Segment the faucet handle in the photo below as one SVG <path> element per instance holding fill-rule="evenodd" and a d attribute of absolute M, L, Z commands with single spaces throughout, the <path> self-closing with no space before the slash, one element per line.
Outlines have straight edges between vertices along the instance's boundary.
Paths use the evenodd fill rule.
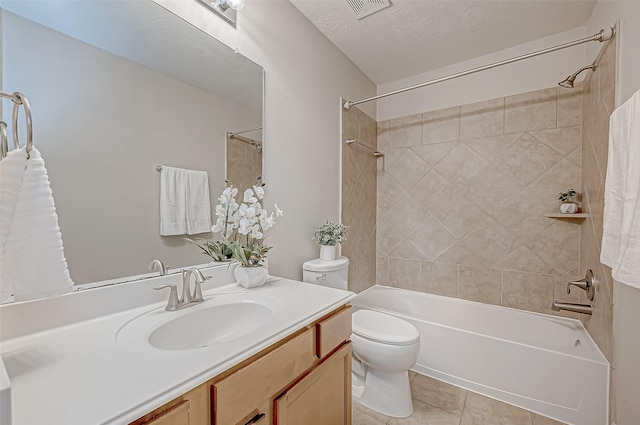
<path fill-rule="evenodd" d="M 595 296 L 594 279 L 594 272 L 590 269 L 587 270 L 585 278 L 580 280 L 568 282 L 567 287 L 567 294 L 570 294 L 571 287 L 574 286 L 578 287 L 586 292 L 587 298 L 592 302 Z"/>
<path fill-rule="evenodd" d="M 168 302 L 164 310 L 170 311 L 177 310 L 179 302 L 177 294 L 177 285 L 173 284 L 167 284 L 153 287 L 154 290 L 161 290 L 166 288 L 170 288 L 170 294 Z"/>
<path fill-rule="evenodd" d="M 157 259 L 153 259 L 150 263 L 148 267 L 149 271 L 157 271 L 159 272 L 161 276 L 166 275 L 169 269 L 170 268 L 161 261 L 161 260 Z"/>

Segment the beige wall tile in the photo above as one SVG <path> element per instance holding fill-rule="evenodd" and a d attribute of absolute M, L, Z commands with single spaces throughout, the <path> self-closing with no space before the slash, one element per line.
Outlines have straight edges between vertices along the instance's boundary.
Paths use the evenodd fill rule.
<path fill-rule="evenodd" d="M 452 234 L 434 218 L 430 217 L 421 224 L 418 223 L 415 231 L 409 235 L 409 238 L 421 252 L 425 255 L 426 259 L 430 261 L 436 258 L 454 244 L 456 240 Z"/>
<path fill-rule="evenodd" d="M 552 88 L 506 97 L 505 99 L 504 134 L 554 128 L 556 127 L 557 99 L 557 92 L 556 88 Z"/>
<path fill-rule="evenodd" d="M 418 282 L 420 278 L 420 262 L 418 261 L 408 260 L 389 257 L 389 285 L 393 286 L 397 286 L 406 282 Z"/>
<path fill-rule="evenodd" d="M 406 237 L 394 223 L 384 212 L 379 211 L 377 215 L 377 224 L 376 241 L 377 251 L 384 256 L 390 255 L 389 254 L 406 239 Z"/>
<path fill-rule="evenodd" d="M 448 152 L 439 162 L 435 167 L 436 170 L 451 182 L 458 183 L 465 183 L 471 179 L 484 167 L 488 164 L 488 161 L 472 149 L 460 142 Z"/>
<path fill-rule="evenodd" d="M 377 148 L 381 151 L 385 151 L 390 149 L 390 124 L 389 119 L 385 121 L 379 122 L 377 124 Z"/>
<path fill-rule="evenodd" d="M 415 146 L 421 145 L 422 121 L 422 114 L 399 118 L 391 120 L 389 125 L 390 143 L 390 148 L 395 148 Z"/>
<path fill-rule="evenodd" d="M 583 166 L 582 165 L 582 146 L 579 146 L 572 152 L 566 156 L 567 160 L 568 160 L 579 167 Z"/>
<path fill-rule="evenodd" d="M 427 144 L 458 140 L 460 135 L 460 107 L 455 107 L 424 113 L 422 116 L 422 144 Z"/>
<path fill-rule="evenodd" d="M 457 297 L 458 271 L 458 266 L 453 264 L 426 262 L 421 262 L 421 291 L 446 296 L 453 297 Z"/>
<path fill-rule="evenodd" d="M 402 242 L 389 253 L 389 256 L 392 257 L 406 259 L 423 261 L 427 259 L 425 255 L 420 251 L 412 241 L 407 239 Z"/>
<path fill-rule="evenodd" d="M 553 273 L 553 268 L 547 264 L 525 246 L 521 245 L 502 259 L 498 265 L 499 268 L 505 270 L 530 272 L 531 273 L 537 273 L 548 274 Z"/>
<path fill-rule="evenodd" d="M 515 134 L 510 134 L 498 136 L 493 136 L 476 139 L 467 139 L 462 142 L 477 152 L 489 161 L 493 161 L 501 159 L 503 155 L 511 145 L 523 135 L 520 133 L 513 133 Z"/>
<path fill-rule="evenodd" d="M 566 156 L 577 148 L 581 146 L 582 142 L 582 125 L 574 126 L 562 128 L 537 131 L 531 132 L 530 134 L 543 143 L 554 150 L 563 155 Z"/>
<path fill-rule="evenodd" d="M 407 190 L 411 189 L 426 173 L 430 171 L 431 166 L 411 149 L 407 149 L 394 163 L 394 164 L 387 168 L 387 172 L 397 181 L 400 186 Z"/>
<path fill-rule="evenodd" d="M 450 264 L 472 266 L 476 266 L 480 267 L 485 265 L 481 258 L 476 255 L 470 250 L 464 246 L 462 242 L 458 241 L 452 246 L 435 259 L 436 262 L 440 262 Z"/>
<path fill-rule="evenodd" d="M 573 163 L 565 159 L 562 159 L 531 184 L 528 187 L 548 209 L 548 211 L 558 211 L 559 206 L 558 193 L 564 191 L 569 188 L 577 188 L 581 186 L 581 169 Z"/>
<path fill-rule="evenodd" d="M 529 134 L 525 133 L 516 142 L 511 145 L 505 153 L 501 162 L 505 165 L 507 170 L 512 174 L 524 185 L 531 183 L 556 164 L 562 159 L 562 155 L 545 145 Z"/>
<path fill-rule="evenodd" d="M 504 97 L 492 100 L 461 106 L 460 131 L 460 139 L 469 139 L 500 135 L 504 134 Z"/>
<path fill-rule="evenodd" d="M 496 221 L 492 220 L 486 223 L 479 225 L 473 230 L 465 235 L 462 240 L 466 248 L 470 249 L 476 255 L 486 264 L 493 267 L 497 266 L 503 258 L 518 246 L 517 237 L 509 232 Z"/>
<path fill-rule="evenodd" d="M 469 300 L 491 304 L 501 305 L 501 284 L 502 274 L 500 270 L 494 269 L 474 267 L 460 266 L 459 271 L 458 297 Z"/>
<path fill-rule="evenodd" d="M 573 269 L 578 265 L 579 257 L 579 225 L 563 220 L 556 220 L 553 224 L 541 232 L 534 238 L 525 244 L 528 248 L 546 263 L 552 267 L 555 273 L 561 275 Z"/>
<path fill-rule="evenodd" d="M 551 312 L 551 304 L 553 300 L 553 277 L 549 275 L 508 271 L 504 271 L 502 285 L 502 304 L 503 306 L 550 314 Z"/>
<path fill-rule="evenodd" d="M 388 285 L 389 283 L 388 273 L 389 269 L 388 264 L 388 257 L 378 255 L 376 258 L 376 284 L 383 285 Z"/>
<path fill-rule="evenodd" d="M 557 128 L 579 125 L 582 126 L 582 88 L 566 89 L 567 88 L 558 87 L 557 110 Z"/>
<path fill-rule="evenodd" d="M 434 166 L 452 150 L 457 144 L 456 142 L 444 142 L 442 143 L 436 143 L 413 147 L 412 146 L 412 150 L 428 163 L 432 166 Z"/>

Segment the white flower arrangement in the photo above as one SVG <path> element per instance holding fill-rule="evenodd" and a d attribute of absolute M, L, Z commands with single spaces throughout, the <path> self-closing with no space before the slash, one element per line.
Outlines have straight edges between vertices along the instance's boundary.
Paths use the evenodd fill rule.
<path fill-rule="evenodd" d="M 315 230 L 313 238 L 319 245 L 335 246 L 341 244 L 346 240 L 349 227 L 341 223 L 333 223 L 328 221 L 319 228 Z"/>
<path fill-rule="evenodd" d="M 226 188 L 218 199 L 220 203 L 215 207 L 216 222 L 212 227 L 211 232 L 220 234 L 223 242 L 228 246 L 232 253 L 232 257 L 246 267 L 260 266 L 271 247 L 263 245 L 263 241 L 265 237 L 264 232 L 276 225 L 276 218 L 282 216 L 284 212 L 275 205 L 275 212 L 270 213 L 262 207 L 261 202 L 264 196 L 264 188 L 257 186 L 246 190 L 243 194 L 243 202 L 239 204 L 235 198 L 238 193 L 238 189 L 231 186 Z"/>

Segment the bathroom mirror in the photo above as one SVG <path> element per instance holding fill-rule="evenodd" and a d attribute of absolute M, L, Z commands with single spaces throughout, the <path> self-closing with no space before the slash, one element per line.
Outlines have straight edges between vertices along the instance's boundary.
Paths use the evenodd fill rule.
<path fill-rule="evenodd" d="M 153 258 L 160 258 L 172 268 L 205 263 L 210 260 L 184 238 L 213 237 L 209 234 L 160 237 L 159 217 L 160 165 L 208 171 L 212 212 L 225 183 L 227 168 L 227 133 L 262 127 L 263 107 L 263 71 L 261 67 L 150 0 L 128 1 L 6 1 L 1 2 L 2 34 L 2 91 L 20 91 L 28 97 L 33 115 L 34 145 L 43 155 L 50 179 L 71 276 L 76 284 L 103 281 L 127 281 L 126 277 L 148 273 L 147 266 Z M 11 105 L 3 101 L 2 116 L 10 121 Z M 261 133 L 241 135 L 262 142 Z M 203 5 L 203 14 L 211 14 Z"/>

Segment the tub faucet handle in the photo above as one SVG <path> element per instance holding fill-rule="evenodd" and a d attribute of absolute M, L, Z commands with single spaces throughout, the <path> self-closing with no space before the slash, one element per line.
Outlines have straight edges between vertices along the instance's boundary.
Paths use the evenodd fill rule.
<path fill-rule="evenodd" d="M 590 268 L 589 270 L 587 270 L 585 278 L 580 280 L 568 282 L 567 287 L 567 294 L 570 294 L 571 288 L 573 285 L 585 291 L 590 301 L 593 301 L 595 295 L 594 280 L 594 276 L 593 272 Z"/>

